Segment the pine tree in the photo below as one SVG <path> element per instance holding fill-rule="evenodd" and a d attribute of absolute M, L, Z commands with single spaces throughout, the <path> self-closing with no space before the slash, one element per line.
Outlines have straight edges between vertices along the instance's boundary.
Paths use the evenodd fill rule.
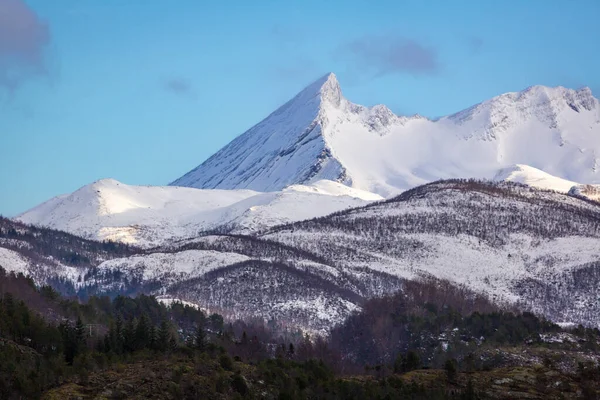
<path fill-rule="evenodd" d="M 404 369 L 404 358 L 402 354 L 400 352 L 396 357 L 393 368 L 394 369 L 394 373 L 402 373 Z"/>
<path fill-rule="evenodd" d="M 139 350 L 147 348 L 149 344 L 150 328 L 150 324 L 148 319 L 146 315 L 142 314 L 137 324 L 135 331 L 135 336 L 134 345 L 135 349 Z"/>
<path fill-rule="evenodd" d="M 148 340 L 149 340 L 148 347 L 151 349 L 156 349 L 156 330 L 154 326 L 155 325 L 150 325 L 149 329 Z"/>
<path fill-rule="evenodd" d="M 75 327 L 75 343 L 76 353 L 78 354 L 84 351 L 86 347 L 86 340 L 85 327 L 81 319 L 81 317 L 78 317 Z"/>
<path fill-rule="evenodd" d="M 198 324 L 196 331 L 195 338 L 195 345 L 198 350 L 203 351 L 205 350 L 206 346 L 206 333 L 202 324 Z"/>
<path fill-rule="evenodd" d="M 169 351 L 173 351 L 177 350 L 178 346 L 178 345 L 176 340 L 172 335 L 169 340 L 168 349 Z"/>
<path fill-rule="evenodd" d="M 157 336 L 157 344 L 156 346 L 157 350 L 164 352 L 168 349 L 169 343 L 171 337 L 168 324 L 166 320 L 162 320 Z"/>
<path fill-rule="evenodd" d="M 116 320 L 114 329 L 114 333 L 112 339 L 113 340 L 112 347 L 117 354 L 122 354 L 124 349 L 123 346 L 123 321 L 121 316 L 119 313 Z"/>
<path fill-rule="evenodd" d="M 133 352 L 135 349 L 135 324 L 133 319 L 129 319 L 125 324 L 123 332 L 123 336 L 124 352 Z"/>
<path fill-rule="evenodd" d="M 65 360 L 68 364 L 72 364 L 75 357 L 77 353 L 77 349 L 75 336 L 74 329 L 67 323 L 61 323 L 59 328 L 62 338 L 64 350 Z"/>
<path fill-rule="evenodd" d="M 412 371 L 421 367 L 421 362 L 420 358 L 416 352 L 412 350 L 408 352 L 406 356 L 404 372 Z"/>
<path fill-rule="evenodd" d="M 449 382 L 454 383 L 456 380 L 458 374 L 457 367 L 457 363 L 455 359 L 448 359 L 445 363 L 444 368 L 446 372 L 447 378 Z"/>
<path fill-rule="evenodd" d="M 110 334 L 109 334 L 104 337 L 103 344 L 102 352 L 107 353 L 111 352 L 112 350 Z"/>

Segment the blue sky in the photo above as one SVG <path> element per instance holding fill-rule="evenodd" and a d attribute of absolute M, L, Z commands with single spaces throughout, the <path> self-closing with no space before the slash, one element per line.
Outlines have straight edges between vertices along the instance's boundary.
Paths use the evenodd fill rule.
<path fill-rule="evenodd" d="M 346 98 L 364 105 L 385 104 L 398 114 L 420 114 L 433 117 L 455 112 L 500 93 L 519 90 L 534 84 L 571 87 L 590 86 L 597 97 L 600 90 L 600 1 L 586 1 L 375 1 L 359 0 L 329 1 L 67 0 L 0 0 L 0 214 L 13 216 L 53 196 L 71 191 L 100 178 L 111 177 L 129 184 L 165 184 L 184 174 L 265 116 L 312 81 L 330 71 L 336 73 Z"/>

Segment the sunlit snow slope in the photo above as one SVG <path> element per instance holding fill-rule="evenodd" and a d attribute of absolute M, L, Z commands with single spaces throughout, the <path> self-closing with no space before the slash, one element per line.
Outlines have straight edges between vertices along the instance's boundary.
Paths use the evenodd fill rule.
<path fill-rule="evenodd" d="M 322 179 L 332 180 L 387 197 L 409 188 L 438 179 L 460 177 L 493 178 L 499 170 L 518 164 L 527 165 L 573 182 L 594 183 L 600 181 L 600 105 L 588 88 L 574 90 L 558 87 L 533 86 L 521 92 L 508 93 L 498 96 L 453 115 L 434 120 L 416 116 L 409 117 L 397 116 L 385 106 L 364 107 L 350 102 L 344 98 L 335 75 L 329 74 L 309 86 L 258 124 L 234 140 L 198 167 L 175 181 L 173 185 L 203 188 L 270 190 L 279 190 L 291 184 L 306 184 Z"/>
<path fill-rule="evenodd" d="M 382 199 L 378 195 L 347 187 L 335 182 L 320 181 L 310 186 L 296 185 L 279 192 L 262 193 L 249 190 L 204 190 L 181 187 L 130 186 L 111 179 L 104 179 L 83 187 L 73 193 L 56 197 L 18 216 L 19 221 L 66 231 L 87 238 L 117 241 L 145 246 L 157 245 L 171 240 L 195 236 L 201 231 L 216 229 L 240 232 L 252 231 L 279 224 L 326 215 L 346 208 L 364 205 L 369 201 Z"/>
<path fill-rule="evenodd" d="M 510 181 L 524 184 L 541 189 L 552 190 L 560 192 L 568 193 L 572 187 L 578 185 L 578 183 L 553 176 L 535 168 L 525 165 L 513 165 L 515 166 L 505 168 L 499 171 L 493 178 L 494 181 Z"/>

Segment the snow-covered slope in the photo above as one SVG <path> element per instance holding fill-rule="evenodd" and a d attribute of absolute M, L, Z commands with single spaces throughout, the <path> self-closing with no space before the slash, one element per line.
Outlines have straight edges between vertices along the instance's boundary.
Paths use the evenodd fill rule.
<path fill-rule="evenodd" d="M 261 122 L 234 140 L 195 169 L 173 182 L 174 185 L 202 188 L 279 190 L 291 184 L 306 184 L 322 179 L 337 181 L 352 187 L 388 196 L 418 185 L 439 179 L 459 177 L 493 178 L 498 170 L 516 164 L 529 165 L 561 178 L 577 182 L 594 183 L 600 180 L 600 106 L 588 87 L 578 90 L 533 86 L 521 92 L 503 94 L 453 115 L 433 121 L 419 116 L 405 117 L 396 115 L 383 105 L 365 107 L 351 103 L 344 98 L 335 75 L 329 74 L 312 84 Z"/>
<path fill-rule="evenodd" d="M 73 193 L 54 198 L 15 218 L 22 222 L 54 228 L 92 239 L 117 241 L 145 246 L 158 245 L 172 240 L 196 236 L 201 231 L 220 229 L 248 232 L 279 224 L 320 216 L 351 207 L 362 206 L 369 201 L 382 199 L 378 195 L 350 188 L 335 182 L 320 181 L 311 186 L 296 185 L 279 192 L 261 193 L 249 190 L 207 190 L 179 187 L 130 186 L 111 179 L 104 179 L 83 187 Z"/>
<path fill-rule="evenodd" d="M 510 181 L 525 184 L 534 187 L 547 190 L 554 190 L 560 192 L 568 193 L 572 187 L 578 185 L 578 183 L 553 176 L 531 166 L 517 164 L 517 165 L 502 169 L 494 176 L 493 181 Z"/>
<path fill-rule="evenodd" d="M 95 293 L 130 294 L 144 292 L 192 302 L 208 309 L 243 317 L 256 316 L 283 321 L 309 329 L 323 332 L 361 306 L 365 299 L 400 290 L 405 279 L 433 277 L 466 286 L 499 302 L 505 302 L 543 314 L 556 321 L 599 325 L 600 318 L 600 204 L 563 193 L 542 190 L 512 182 L 483 182 L 454 180 L 433 183 L 406 191 L 398 197 L 318 218 L 265 229 L 248 235 L 215 234 L 169 243 L 161 248 L 142 250 L 130 246 L 92 242 L 60 232 L 23 225 L 12 220 L 0 219 L 0 260 L 7 269 L 29 273 L 38 283 L 50 283 L 90 295 Z M 265 215 L 277 208 L 282 212 L 297 212 L 291 207 L 305 201 L 309 209 L 319 205 L 297 195 L 340 200 L 346 197 L 311 193 L 316 190 L 338 193 L 330 183 L 319 183 L 312 189 L 292 187 L 281 192 L 257 194 L 225 208 L 240 206 L 232 214 L 245 221 L 248 204 L 239 205 L 255 197 L 276 196 L 265 201 Z M 285 205 L 286 196 L 293 200 Z"/>
<path fill-rule="evenodd" d="M 213 235 L 171 244 L 152 254 L 142 254 L 106 261 L 87 276 L 82 285 L 126 292 L 142 290 L 195 303 L 210 309 L 237 312 L 237 316 L 258 316 L 288 321 L 310 329 L 324 331 L 359 307 L 364 299 L 398 291 L 405 280 L 432 277 L 463 285 L 496 301 L 541 313 L 554 320 L 600 325 L 600 254 L 600 205 L 563 193 L 549 191 L 510 182 L 455 181 L 438 182 L 412 189 L 395 198 L 316 219 L 274 227 L 252 235 Z"/>
<path fill-rule="evenodd" d="M 578 185 L 574 186 L 569 190 L 569 194 L 573 195 L 580 196 L 587 198 L 591 200 L 598 201 L 600 202 L 600 185 L 594 185 L 588 184 L 586 185 Z"/>
<path fill-rule="evenodd" d="M 558 321 L 586 321 L 595 325 L 600 324 L 600 305 L 597 300 L 600 293 L 600 205 L 566 195 L 503 182 L 497 184 L 460 181 L 446 181 L 422 186 L 406 192 L 397 198 L 320 219 L 274 228 L 260 237 L 309 252 L 330 266 L 343 266 L 345 273 L 363 274 L 373 270 L 401 278 L 414 279 L 420 276 L 431 276 L 464 285 L 497 301 L 516 304 L 543 314 Z"/>
<path fill-rule="evenodd" d="M 0 267 L 4 268 L 7 272 L 22 273 L 27 273 L 29 264 L 20 254 L 15 251 L 6 248 L 0 247 Z"/>

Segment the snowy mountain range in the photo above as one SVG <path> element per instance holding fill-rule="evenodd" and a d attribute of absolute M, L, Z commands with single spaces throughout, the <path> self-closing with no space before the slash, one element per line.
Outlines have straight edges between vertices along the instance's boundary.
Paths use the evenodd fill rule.
<path fill-rule="evenodd" d="M 566 193 L 576 186 L 586 185 L 587 190 L 574 189 L 573 194 L 598 197 L 589 185 L 600 180 L 597 169 L 600 158 L 600 105 L 588 88 L 576 90 L 535 86 L 518 93 L 507 93 L 450 116 L 431 121 L 420 116 L 406 117 L 395 116 L 386 106 L 362 107 L 344 99 L 335 74 L 328 74 L 312 84 L 261 122 L 237 138 L 198 167 L 166 187 L 136 187 L 105 179 L 84 187 L 71 194 L 57 197 L 16 217 L 19 221 L 46 226 L 97 240 L 114 240 L 149 247 L 211 231 L 246 233 L 281 224 L 320 216 L 394 195 L 412 187 L 440 179 L 471 177 L 512 181 Z"/>
<path fill-rule="evenodd" d="M 318 181 L 309 186 L 293 185 L 277 192 L 262 193 L 250 190 L 204 190 L 180 187 L 130 186 L 111 179 L 104 179 L 85 186 L 70 194 L 56 197 L 16 217 L 18 221 L 65 231 L 89 239 L 115 241 L 148 247 L 196 236 L 205 231 L 216 231 L 234 233 L 252 232 L 275 225 L 322 216 L 348 208 L 361 206 L 375 200 L 382 200 L 381 196 L 348 187 L 332 181 Z"/>
<path fill-rule="evenodd" d="M 518 164 L 533 167 L 570 181 L 596 184 L 600 179 L 600 104 L 588 88 L 574 90 L 558 87 L 533 86 L 521 92 L 503 94 L 455 114 L 434 120 L 419 116 L 405 117 L 396 115 L 384 105 L 366 107 L 354 104 L 344 98 L 335 74 L 328 74 L 309 86 L 262 121 L 238 137 L 199 166 L 171 184 L 178 186 L 224 189 L 249 189 L 263 191 L 279 190 L 291 184 L 309 184 L 324 178 L 388 197 L 410 188 L 439 179 L 458 178 L 492 178 L 502 169 Z"/>
<path fill-rule="evenodd" d="M 363 107 L 345 100 L 335 76 L 330 74 L 312 84 L 279 109 L 184 176 L 165 187 L 130 186 L 111 179 L 99 180 L 70 194 L 58 196 L 10 220 L 0 219 L 0 266 L 32 275 L 36 281 L 60 286 L 66 292 L 124 294 L 143 292 L 191 302 L 227 315 L 276 318 L 321 333 L 359 308 L 365 299 L 401 290 L 406 279 L 438 279 L 488 295 L 494 301 L 543 314 L 555 321 L 600 325 L 600 255 L 600 174 L 600 104 L 587 88 L 576 90 L 536 86 L 517 93 L 507 93 L 450 116 L 432 120 L 420 116 L 404 117 L 395 115 L 385 106 Z"/>
<path fill-rule="evenodd" d="M 395 198 L 328 216 L 271 228 L 261 233 L 249 236 L 210 235 L 157 249 L 154 254 L 115 259 L 101 264 L 88 278 L 88 284 L 104 286 L 112 290 L 132 290 L 124 281 L 153 288 L 160 282 L 158 293 L 221 310 L 234 310 L 251 315 L 268 315 L 281 319 L 290 318 L 302 326 L 321 329 L 341 320 L 362 304 L 363 299 L 400 290 L 404 279 L 437 278 L 486 294 L 496 302 L 534 311 L 559 322 L 600 325 L 600 254 L 600 204 L 581 198 L 513 183 L 486 183 L 466 181 L 443 181 L 415 188 Z"/>
<path fill-rule="evenodd" d="M 401 290 L 405 280 L 434 278 L 481 293 L 498 303 L 536 312 L 558 322 L 600 326 L 600 304 L 600 204 L 582 197 L 534 188 L 517 183 L 450 180 L 417 187 L 391 199 L 337 212 L 331 215 L 277 226 L 246 234 L 206 234 L 145 250 L 86 240 L 60 232 L 23 225 L 11 220 L 0 221 L 0 266 L 30 275 L 38 282 L 65 288 L 67 294 L 132 294 L 143 292 L 174 299 L 181 299 L 230 316 L 272 318 L 313 331 L 323 332 L 360 308 L 366 299 Z"/>

